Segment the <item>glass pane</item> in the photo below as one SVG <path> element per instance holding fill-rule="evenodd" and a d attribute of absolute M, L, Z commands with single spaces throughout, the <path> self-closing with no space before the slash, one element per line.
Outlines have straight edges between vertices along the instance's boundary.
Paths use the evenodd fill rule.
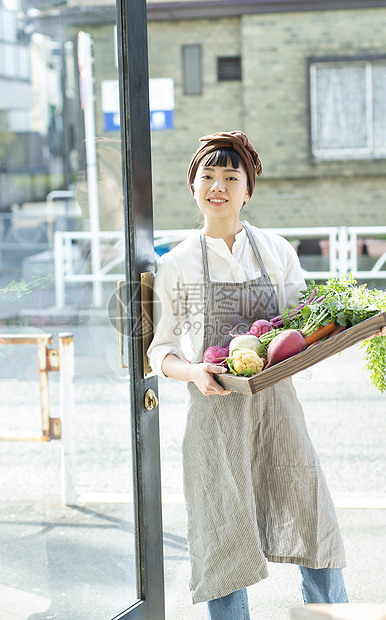
<path fill-rule="evenodd" d="M 385 149 L 386 147 L 386 64 L 374 64 L 372 69 L 373 81 L 373 105 L 374 139 L 374 147 Z"/>
<path fill-rule="evenodd" d="M 319 66 L 316 73 L 317 105 L 317 148 L 322 149 L 357 148 L 367 147 L 366 107 L 366 92 L 365 65 L 360 65 L 349 64 L 344 66 Z"/>
<path fill-rule="evenodd" d="M 8 1 L 1 10 L 0 51 L 0 397 L 0 459 L 2 466 L 0 493 L 1 546 L 0 591 L 0 617 L 106 620 L 131 606 L 137 599 L 128 370 L 120 367 L 116 330 L 109 318 L 108 307 L 114 308 L 116 282 L 124 277 L 125 252 L 122 190 L 115 5 L 93 7 L 90 2 L 52 3 L 47 0 Z"/>

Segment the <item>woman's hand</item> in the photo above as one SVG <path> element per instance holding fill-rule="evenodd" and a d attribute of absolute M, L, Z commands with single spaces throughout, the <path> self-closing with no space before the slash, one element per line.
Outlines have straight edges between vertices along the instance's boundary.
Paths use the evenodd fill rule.
<path fill-rule="evenodd" d="M 223 366 L 209 363 L 199 363 L 197 364 L 191 364 L 189 368 L 190 379 L 204 395 L 227 395 L 231 393 L 229 390 L 225 390 L 214 378 L 212 373 L 222 373 L 227 371 Z"/>
<path fill-rule="evenodd" d="M 162 363 L 162 370 L 165 376 L 171 377 L 181 381 L 193 382 L 204 395 L 226 395 L 231 392 L 223 388 L 213 377 L 213 373 L 221 373 L 226 372 L 226 368 L 217 364 L 207 363 L 189 363 L 173 354 L 167 354 Z"/>
<path fill-rule="evenodd" d="M 381 328 L 381 330 L 368 338 L 369 339 L 380 336 L 386 336 L 386 326 L 385 326 Z"/>

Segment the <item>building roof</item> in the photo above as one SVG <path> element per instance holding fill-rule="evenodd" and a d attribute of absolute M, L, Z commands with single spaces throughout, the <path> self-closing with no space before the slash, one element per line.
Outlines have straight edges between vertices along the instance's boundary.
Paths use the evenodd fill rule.
<path fill-rule="evenodd" d="M 238 17 L 249 14 L 320 11 L 324 10 L 365 9 L 386 7 L 386 0 L 147 0 L 147 21 L 169 21 L 231 17 Z M 49 31 L 58 27 L 58 18 L 60 14 L 62 25 L 82 27 L 88 25 L 100 25 L 116 22 L 116 7 L 115 0 L 83 0 L 81 7 L 76 0 L 60 0 L 56 7 L 52 8 L 51 0 L 33 0 L 39 3 L 40 13 L 28 18 L 26 22 L 31 22 L 42 32 Z"/>
<path fill-rule="evenodd" d="M 287 12 L 300 12 L 307 11 L 375 8 L 386 7 L 386 0 L 168 0 L 147 0 L 148 14 L 148 21 L 188 19 L 239 16 L 245 14 Z"/>

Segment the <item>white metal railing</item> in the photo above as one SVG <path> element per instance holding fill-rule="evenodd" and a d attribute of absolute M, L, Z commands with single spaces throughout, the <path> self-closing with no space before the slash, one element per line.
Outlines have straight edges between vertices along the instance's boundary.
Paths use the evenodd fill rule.
<path fill-rule="evenodd" d="M 371 236 L 379 238 L 386 235 L 386 226 L 364 227 L 349 227 L 342 226 L 326 228 L 293 228 L 271 229 L 269 230 L 290 239 L 318 238 L 328 240 L 328 249 L 329 269 L 325 271 L 308 271 L 303 268 L 305 278 L 314 278 L 341 277 L 349 273 L 359 280 L 367 278 L 386 280 L 386 270 L 381 268 L 386 266 L 386 250 L 379 256 L 377 261 L 368 269 L 359 269 L 359 258 L 358 249 L 363 247 Z"/>
<path fill-rule="evenodd" d="M 386 271 L 381 269 L 386 267 L 386 247 L 384 252 L 380 254 L 380 255 L 372 267 L 367 270 L 359 270 L 358 263 L 358 256 L 357 251 L 359 239 L 367 239 L 369 236 L 384 237 L 386 245 L 386 226 L 380 226 L 376 227 L 348 227 L 346 230 L 348 249 L 347 271 L 352 272 L 354 277 L 360 279 L 367 278 L 382 279 L 386 279 Z"/>
<path fill-rule="evenodd" d="M 56 231 L 54 237 L 55 294 L 56 307 L 60 309 L 65 306 L 65 288 L 67 283 L 92 283 L 94 305 L 97 307 L 101 305 L 100 286 L 102 282 L 115 282 L 120 279 L 124 279 L 124 274 L 119 272 L 108 273 L 126 259 L 123 248 L 124 231 L 105 231 L 97 233 L 85 232 L 66 232 Z M 102 243 L 107 241 L 114 242 L 110 247 L 118 249 L 118 254 L 96 269 L 94 261 L 90 261 L 91 271 L 87 269 L 87 258 L 81 258 L 79 250 L 79 244 L 75 245 L 74 242 L 78 241 L 91 243 L 92 239 L 97 239 Z M 82 266 L 76 266 L 76 262 L 80 262 Z M 90 244 L 90 256 L 93 250 Z M 122 250 L 120 253 L 121 243 Z"/>
<path fill-rule="evenodd" d="M 313 278 L 322 279 L 336 276 L 341 277 L 349 273 L 358 279 L 372 278 L 373 279 L 386 280 L 386 249 L 368 269 L 359 269 L 359 247 L 362 251 L 365 244 L 369 242 L 369 237 L 379 238 L 384 237 L 386 242 L 386 226 L 379 226 L 349 227 L 342 226 L 338 227 L 310 227 L 288 228 L 269 228 L 265 230 L 281 235 L 289 240 L 318 239 L 325 241 L 328 248 L 328 270 L 309 270 L 302 266 L 303 273 L 306 278 Z M 154 236 L 156 248 L 163 245 L 169 245 L 182 240 L 189 234 L 191 230 L 156 230 Z"/>
<path fill-rule="evenodd" d="M 268 228 L 264 230 L 283 236 L 289 240 L 318 239 L 325 241 L 328 249 L 328 270 L 309 270 L 302 266 L 303 273 L 306 278 L 326 278 L 336 276 L 340 277 L 351 272 L 358 279 L 368 278 L 381 279 L 386 279 L 386 271 L 381 269 L 386 265 L 386 250 L 369 269 L 364 270 L 359 268 L 359 256 L 358 249 L 363 247 L 368 237 L 386 237 L 386 226 L 349 227 L 342 226 L 338 227 L 310 227 L 288 228 Z M 183 239 L 189 234 L 190 230 L 166 230 L 160 231 L 156 230 L 154 235 L 155 241 L 155 247 L 174 243 Z"/>
<path fill-rule="evenodd" d="M 328 255 L 328 270 L 306 270 L 302 265 L 302 270 L 305 278 L 313 278 L 326 279 L 333 276 L 342 275 L 340 260 L 340 256 L 339 243 L 340 245 L 339 234 L 340 228 L 336 227 L 303 227 L 299 228 L 270 228 L 265 230 L 280 235 L 290 240 L 315 239 L 325 239 L 328 243 L 329 252 Z"/>
<path fill-rule="evenodd" d="M 124 251 L 122 245 L 122 253 L 110 260 L 98 269 L 95 269 L 94 264 L 90 260 L 90 270 L 78 271 L 76 264 L 79 257 L 79 244 L 75 246 L 74 242 L 89 242 L 96 238 L 102 243 L 109 241 L 116 241 L 116 244 L 123 243 L 124 237 L 124 231 L 105 231 L 95 234 L 91 232 L 55 231 L 54 236 L 55 295 L 55 304 L 58 309 L 62 309 L 65 305 L 65 298 L 66 284 L 75 283 L 93 283 L 93 296 L 94 306 L 98 307 L 101 303 L 100 291 L 95 295 L 95 285 L 105 282 L 114 282 L 125 277 L 124 273 L 108 273 L 114 268 L 124 261 Z M 156 248 L 162 246 L 180 242 L 189 235 L 190 230 L 184 229 L 177 230 L 155 231 L 154 236 Z"/>
<path fill-rule="evenodd" d="M 65 304 L 65 292 L 66 284 L 77 282 L 82 283 L 92 283 L 93 291 L 96 285 L 100 286 L 102 282 L 114 282 L 124 277 L 124 273 L 111 273 L 112 270 L 124 261 L 124 250 L 123 246 L 124 236 L 123 231 L 112 232 L 106 231 L 95 234 L 88 232 L 65 232 L 57 231 L 54 235 L 54 248 L 56 303 L 57 308 L 63 308 Z M 366 270 L 360 269 L 358 249 L 368 237 L 380 237 L 386 235 L 386 226 L 368 227 L 340 227 L 270 228 L 266 230 L 283 236 L 289 240 L 322 239 L 328 247 L 327 270 L 307 269 L 302 265 L 303 274 L 306 279 L 326 279 L 330 277 L 341 277 L 349 273 L 359 280 L 369 278 L 386 280 L 386 269 L 381 270 L 386 264 L 386 251 Z M 89 270 L 78 271 L 75 264 L 79 254 L 79 241 L 90 242 L 96 238 L 102 243 L 112 241 L 123 251 L 106 262 L 99 269 L 95 270 L 91 261 Z M 168 249 L 173 245 L 185 239 L 190 233 L 190 229 L 180 229 L 176 230 L 154 230 L 154 237 L 155 251 L 163 246 Z M 95 307 L 101 304 L 99 295 L 94 301 Z"/>
<path fill-rule="evenodd" d="M 54 224 L 55 220 L 54 203 L 56 201 L 64 201 L 66 205 L 66 214 L 69 218 L 69 202 L 74 203 L 75 197 L 75 192 L 72 190 L 54 190 L 49 193 L 46 198 L 47 220 L 47 234 L 48 246 L 51 251 L 53 246 Z"/>

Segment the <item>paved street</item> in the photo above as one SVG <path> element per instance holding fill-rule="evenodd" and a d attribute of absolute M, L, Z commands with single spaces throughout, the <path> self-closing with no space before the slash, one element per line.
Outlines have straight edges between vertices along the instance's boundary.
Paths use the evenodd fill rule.
<path fill-rule="evenodd" d="M 0 520 L 0 620 L 53 618 L 63 620 L 107 620 L 134 599 L 133 511 L 130 501 L 130 449 L 127 445 L 129 422 L 127 414 L 127 379 L 114 372 L 103 374 L 103 364 L 98 356 L 87 360 L 80 349 L 75 389 L 76 409 L 74 432 L 76 444 L 76 485 L 80 497 L 77 508 L 63 507 L 60 500 L 61 476 L 60 443 L 0 442 L 1 484 Z M 386 553 L 385 431 L 386 395 L 381 395 L 369 384 L 368 375 L 362 369 L 362 353 L 357 346 L 314 367 L 311 377 L 297 376 L 294 381 L 336 505 L 347 550 L 348 564 L 345 574 L 351 602 L 385 602 L 384 588 L 386 573 L 384 558 Z M 166 601 L 168 620 L 205 619 L 205 605 L 191 605 L 188 587 L 189 567 L 185 534 L 185 514 L 182 497 L 181 446 L 184 427 L 184 384 L 160 380 L 160 397 Z M 1 428 L 34 430 L 39 422 L 39 393 L 36 380 L 29 379 L 35 362 L 31 351 L 18 366 L 15 378 L 15 357 L 4 364 L 1 382 Z M 298 570 L 295 566 L 269 564 L 270 578 L 249 589 L 252 620 L 289 620 L 289 608 L 301 605 Z M 58 405 L 58 376 L 50 375 L 53 412 Z M 93 339 L 96 344 L 101 340 L 96 332 Z"/>

